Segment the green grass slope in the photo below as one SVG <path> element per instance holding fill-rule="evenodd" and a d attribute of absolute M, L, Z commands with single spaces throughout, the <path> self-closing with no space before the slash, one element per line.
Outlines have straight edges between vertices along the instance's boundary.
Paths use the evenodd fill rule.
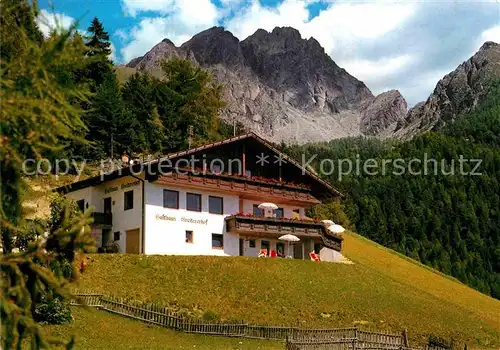
<path fill-rule="evenodd" d="M 95 255 L 80 280 L 78 288 L 103 292 L 107 294 L 147 301 L 153 301 L 190 309 L 215 312 L 223 319 L 238 319 L 257 324 L 283 324 L 310 327 L 338 327 L 360 325 L 374 329 L 400 331 L 407 327 L 412 345 L 425 343 L 427 336 L 432 334 L 457 340 L 481 347 L 496 348 L 500 347 L 500 301 L 482 294 L 452 279 L 354 234 L 346 234 L 344 243 L 345 255 L 356 264 L 350 265 L 281 259 L 263 259 L 239 257 Z"/>
<path fill-rule="evenodd" d="M 44 332 L 47 336 L 68 341 L 73 334 L 75 338 L 75 350 L 87 349 L 91 350 L 106 349 L 204 349 L 215 349 L 220 350 L 231 349 L 283 349 L 283 343 L 278 342 L 208 336 L 182 333 L 154 326 L 150 326 L 134 320 L 121 317 L 102 311 L 92 309 L 74 308 L 73 315 L 75 320 L 71 325 L 44 326 Z"/>

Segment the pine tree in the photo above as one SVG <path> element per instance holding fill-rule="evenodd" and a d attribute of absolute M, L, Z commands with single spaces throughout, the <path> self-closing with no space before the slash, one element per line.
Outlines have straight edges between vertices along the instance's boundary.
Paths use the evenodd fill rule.
<path fill-rule="evenodd" d="M 102 84 L 108 75 L 113 72 L 113 62 L 108 58 L 111 53 L 111 43 L 109 40 L 109 34 L 105 31 L 102 23 L 95 17 L 88 29 L 90 36 L 85 43 L 87 47 L 86 56 L 86 66 L 79 74 L 81 80 L 90 81 L 90 84 L 92 91 L 96 91 L 97 87 Z"/>
<path fill-rule="evenodd" d="M 156 105 L 155 84 L 152 77 L 147 73 L 136 73 L 126 82 L 122 89 L 123 100 L 126 110 L 130 113 L 130 117 L 135 123 L 137 127 L 134 129 L 136 132 L 131 151 L 145 152 L 145 153 L 161 151 L 164 138 L 164 127 L 162 122 Z"/>
<path fill-rule="evenodd" d="M 40 159 L 67 146 L 60 140 L 77 138 L 76 131 L 83 127 L 78 103 L 89 96 L 85 86 L 69 86 L 62 82 L 61 70 L 71 69 L 83 54 L 80 47 L 71 40 L 73 31 L 64 32 L 41 42 L 32 33 L 36 10 L 30 1 L 11 1 L 2 1 L 2 18 L 0 31 L 4 40 L 15 40 L 15 55 L 2 56 L 1 68 L 0 115 L 1 145 L 0 150 L 1 194 L 0 226 L 2 238 L 3 252 L 0 256 L 1 281 L 0 306 L 1 332 L 1 349 L 19 349 L 30 344 L 33 349 L 49 347 L 42 331 L 33 318 L 37 303 L 49 290 L 63 300 L 70 300 L 70 294 L 66 287 L 70 280 L 58 276 L 50 267 L 58 264 L 64 259 L 71 264 L 77 252 L 90 246 L 89 234 L 90 213 L 69 218 L 63 208 L 62 219 L 58 228 L 50 231 L 45 242 L 33 241 L 27 250 L 19 253 L 11 253 L 12 241 L 17 235 L 22 237 L 25 219 L 21 210 L 21 194 L 28 189 L 21 175 L 23 161 L 28 158 Z M 31 13 L 32 19 L 19 21 L 15 14 L 20 8 L 27 9 L 25 15 Z M 4 33 L 12 33 L 7 38 Z"/>
<path fill-rule="evenodd" d="M 89 39 L 86 44 L 89 49 L 87 52 L 87 56 L 101 56 L 108 57 L 111 53 L 111 45 L 108 32 L 105 31 L 103 25 L 96 16 L 95 16 L 87 30 L 91 35 Z"/>
<path fill-rule="evenodd" d="M 1 14 L 0 19 L 1 26 L 0 41 L 0 49 L 2 61 L 9 61 L 17 55 L 17 53 L 25 49 L 22 46 L 26 38 L 37 45 L 41 45 L 43 41 L 43 35 L 39 29 L 35 19 L 36 16 L 39 12 L 37 8 L 30 6 L 25 0 L 5 0 L 0 3 L 0 10 Z M 19 28 L 23 28 L 23 34 L 20 33 Z"/>
<path fill-rule="evenodd" d="M 157 82 L 157 96 L 158 110 L 164 125 L 169 125 L 166 131 L 171 132 L 167 136 L 166 148 L 186 148 L 188 144 L 187 139 L 188 128 L 193 127 L 193 145 L 218 138 L 221 134 L 219 116 L 220 110 L 225 106 L 222 97 L 222 85 L 215 84 L 210 73 L 194 65 L 190 61 L 181 59 L 165 60 L 161 65 L 164 75 L 164 80 Z M 171 126 L 175 126 L 175 130 L 171 130 Z"/>
<path fill-rule="evenodd" d="M 87 123 L 89 130 L 89 135 L 94 143 L 94 157 L 111 156 L 128 149 L 133 143 L 133 137 L 135 128 L 134 121 L 130 113 L 126 113 L 123 103 L 119 84 L 114 73 L 110 73 L 105 78 L 102 84 L 98 87 L 95 95 L 91 101 L 92 108 L 87 117 Z"/>

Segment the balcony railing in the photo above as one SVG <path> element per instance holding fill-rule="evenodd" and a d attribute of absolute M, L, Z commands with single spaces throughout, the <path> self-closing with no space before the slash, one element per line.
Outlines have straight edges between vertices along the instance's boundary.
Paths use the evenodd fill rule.
<path fill-rule="evenodd" d="M 320 241 L 327 247 L 339 251 L 341 250 L 342 237 L 327 232 L 323 223 L 310 220 L 291 219 L 281 218 L 274 218 L 258 216 L 233 215 L 226 217 L 226 226 L 228 232 L 237 233 L 244 236 L 278 238 L 283 235 L 288 234 L 292 234 L 302 239 L 311 239 Z"/>
<path fill-rule="evenodd" d="M 93 212 L 92 214 L 92 218 L 94 219 L 93 225 L 107 227 L 111 227 L 112 225 L 112 214 L 110 213 Z"/>
<path fill-rule="evenodd" d="M 289 184 L 265 183 L 262 181 L 249 178 L 232 176 L 199 175 L 183 174 L 174 173 L 169 175 L 161 176 L 156 180 L 159 184 L 170 185 L 183 185 L 191 187 L 201 187 L 209 190 L 224 191 L 229 191 L 232 193 L 240 195 L 241 198 L 256 199 L 260 199 L 264 196 L 271 201 L 279 202 L 283 200 L 311 204 L 317 204 L 321 202 L 313 196 L 311 190 L 303 187 L 297 186 L 294 187 Z"/>

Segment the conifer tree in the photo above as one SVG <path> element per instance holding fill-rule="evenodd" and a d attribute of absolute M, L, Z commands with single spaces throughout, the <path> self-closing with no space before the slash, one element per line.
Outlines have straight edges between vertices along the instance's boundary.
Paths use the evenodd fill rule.
<path fill-rule="evenodd" d="M 90 25 L 87 30 L 91 35 L 86 44 L 89 49 L 87 52 L 87 56 L 101 56 L 108 57 L 111 53 L 111 47 L 109 35 L 104 29 L 104 27 L 97 17 L 94 17 Z"/>
<path fill-rule="evenodd" d="M 114 71 L 113 66 L 113 62 L 108 58 L 111 53 L 111 43 L 109 40 L 109 34 L 105 31 L 102 23 L 101 23 L 96 16 L 92 21 L 91 25 L 87 28 L 90 35 L 85 42 L 87 49 L 85 55 L 87 56 L 85 69 L 80 74 L 81 78 L 91 82 L 91 87 L 92 91 L 95 91 L 99 85 L 103 83 L 107 76 Z"/>
<path fill-rule="evenodd" d="M 105 78 L 102 84 L 98 87 L 94 97 L 91 101 L 92 108 L 87 115 L 87 122 L 89 130 L 88 134 L 94 143 L 94 149 L 93 156 L 97 158 L 105 156 L 111 156 L 113 151 L 114 155 L 132 146 L 136 127 L 135 122 L 130 113 L 126 112 L 124 106 L 119 84 L 115 75 L 112 71 Z"/>
<path fill-rule="evenodd" d="M 157 97 L 158 109 L 164 125 L 168 125 L 166 139 L 166 148 L 187 148 L 188 128 L 193 127 L 193 145 L 219 137 L 221 133 L 219 114 L 225 104 L 222 98 L 222 86 L 215 83 L 210 73 L 194 65 L 190 61 L 182 59 L 165 60 L 161 65 L 164 75 L 163 80 L 157 82 Z"/>
<path fill-rule="evenodd" d="M 58 276 L 50 267 L 63 260 L 72 263 L 76 252 L 89 246 L 88 225 L 91 221 L 89 213 L 70 218 L 64 208 L 60 225 L 49 232 L 46 240 L 30 242 L 26 250 L 19 253 L 12 253 L 12 240 L 22 232 L 24 218 L 21 208 L 22 191 L 28 191 L 21 172 L 25 158 L 39 159 L 66 146 L 62 139 L 70 140 L 77 137 L 75 131 L 82 127 L 81 110 L 74 105 L 87 98 L 89 93 L 84 86 L 68 86 L 62 82 L 61 70 L 70 69 L 83 53 L 83 47 L 71 40 L 74 29 L 54 36 L 46 41 L 39 41 L 33 31 L 35 9 L 29 1 L 7 0 L 1 3 L 2 18 L 1 25 L 2 40 L 9 40 L 9 47 L 15 49 L 15 54 L 1 55 L 0 74 L 0 143 L 1 198 L 0 207 L 0 227 L 2 238 L 3 253 L 0 257 L 1 282 L 0 305 L 1 331 L 1 349 L 21 348 L 30 345 L 34 349 L 47 347 L 48 343 L 33 318 L 38 300 L 49 291 L 66 301 L 70 298 L 69 291 L 64 287 L 69 280 Z M 25 15 L 31 13 L 32 19 L 19 21 L 18 12 L 19 8 L 26 9 Z"/>

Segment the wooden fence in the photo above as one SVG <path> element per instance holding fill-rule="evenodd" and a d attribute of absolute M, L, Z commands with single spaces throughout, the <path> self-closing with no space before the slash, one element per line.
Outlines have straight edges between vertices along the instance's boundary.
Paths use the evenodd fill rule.
<path fill-rule="evenodd" d="M 99 293 L 87 292 L 74 292 L 75 299 L 71 305 L 89 306 L 105 310 L 109 312 L 159 326 L 189 333 L 193 333 L 231 337 L 237 337 L 286 341 L 286 349 L 291 350 L 314 349 L 352 350 L 359 349 L 370 350 L 374 349 L 394 350 L 398 349 L 409 350 L 406 332 L 398 334 L 361 330 L 357 328 L 313 329 L 308 329 L 296 327 L 261 325 L 252 325 L 244 322 L 228 323 L 217 321 L 208 321 L 186 316 L 172 309 L 155 304 L 134 301 L 106 296 Z"/>

